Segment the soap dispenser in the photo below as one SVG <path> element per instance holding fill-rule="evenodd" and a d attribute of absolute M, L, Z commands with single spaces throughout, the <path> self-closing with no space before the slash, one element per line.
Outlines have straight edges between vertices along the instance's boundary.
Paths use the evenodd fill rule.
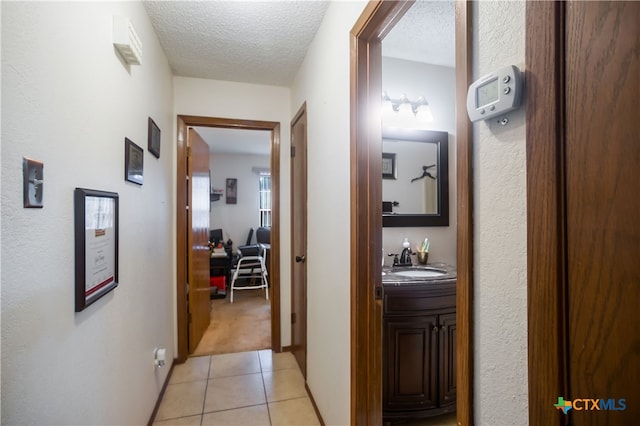
<path fill-rule="evenodd" d="M 410 266 L 412 265 L 411 256 L 412 253 L 410 247 L 410 243 L 406 237 L 405 236 L 403 243 L 402 242 L 403 249 L 400 260 L 400 264 L 406 266 Z"/>

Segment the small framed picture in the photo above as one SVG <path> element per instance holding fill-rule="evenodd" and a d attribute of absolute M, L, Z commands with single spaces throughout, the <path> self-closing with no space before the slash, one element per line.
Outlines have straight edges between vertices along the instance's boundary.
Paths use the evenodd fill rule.
<path fill-rule="evenodd" d="M 156 158 L 160 158 L 160 150 L 161 132 L 159 128 L 150 116 L 148 119 L 148 148 L 149 152 L 153 154 Z"/>
<path fill-rule="evenodd" d="M 75 245 L 75 311 L 80 312 L 116 287 L 118 283 L 118 203 L 119 197 L 117 193 L 80 188 L 76 188 L 74 194 L 74 223 Z"/>
<path fill-rule="evenodd" d="M 236 204 L 237 202 L 237 179 L 233 178 L 229 178 L 227 179 L 226 180 L 226 204 Z"/>
<path fill-rule="evenodd" d="M 382 153 L 382 179 L 397 179 L 396 162 L 396 153 Z"/>
<path fill-rule="evenodd" d="M 143 185 L 143 149 L 127 138 L 125 138 L 125 180 L 139 185 Z"/>

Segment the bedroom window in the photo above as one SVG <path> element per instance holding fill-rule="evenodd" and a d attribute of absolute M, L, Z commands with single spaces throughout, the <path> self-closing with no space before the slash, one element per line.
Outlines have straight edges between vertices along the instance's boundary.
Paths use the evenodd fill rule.
<path fill-rule="evenodd" d="M 271 227 L 271 177 L 269 173 L 261 173 L 259 179 L 259 222 L 261 227 Z"/>

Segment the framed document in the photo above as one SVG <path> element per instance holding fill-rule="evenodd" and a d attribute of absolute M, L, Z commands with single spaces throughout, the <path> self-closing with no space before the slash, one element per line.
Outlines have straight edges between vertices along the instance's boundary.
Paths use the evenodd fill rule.
<path fill-rule="evenodd" d="M 236 204 L 237 202 L 237 179 L 235 178 L 227 178 L 226 181 L 226 204 Z"/>
<path fill-rule="evenodd" d="M 117 193 L 86 189 L 76 188 L 74 193 L 75 239 L 75 311 L 80 312 L 112 290 L 118 285 L 118 203 L 119 197 Z"/>
<path fill-rule="evenodd" d="M 396 153 L 382 153 L 382 179 L 397 179 L 396 158 Z"/>
<path fill-rule="evenodd" d="M 125 180 L 139 185 L 143 185 L 143 149 L 127 138 L 125 138 Z"/>
<path fill-rule="evenodd" d="M 161 132 L 159 128 L 150 116 L 148 119 L 148 149 L 156 158 L 160 158 L 160 152 Z"/>

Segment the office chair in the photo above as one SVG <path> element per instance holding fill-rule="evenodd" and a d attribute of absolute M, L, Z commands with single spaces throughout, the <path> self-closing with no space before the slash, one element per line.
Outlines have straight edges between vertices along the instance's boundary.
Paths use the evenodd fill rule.
<path fill-rule="evenodd" d="M 266 227 L 258 227 L 256 231 L 256 240 L 258 244 L 270 244 L 270 228 Z"/>
<path fill-rule="evenodd" d="M 233 303 L 234 290 L 258 289 L 263 288 L 265 291 L 265 298 L 269 300 L 267 274 L 267 270 L 265 266 L 264 253 L 264 247 L 260 245 L 249 245 L 237 248 L 238 258 L 231 282 L 230 289 L 230 303 Z M 250 283 L 240 285 L 236 282 L 241 279 L 247 279 Z M 254 284 L 256 279 L 259 279 L 259 284 Z"/>

